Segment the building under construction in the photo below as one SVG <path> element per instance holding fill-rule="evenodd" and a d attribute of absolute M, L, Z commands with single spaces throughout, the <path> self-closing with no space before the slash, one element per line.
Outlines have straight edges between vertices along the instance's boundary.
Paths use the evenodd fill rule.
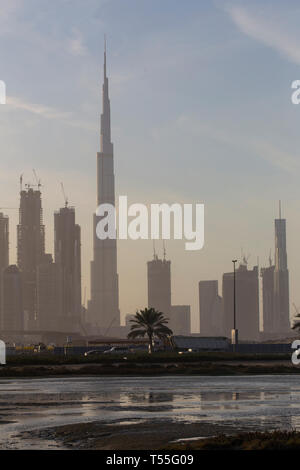
<path fill-rule="evenodd" d="M 62 313 L 60 323 L 58 326 L 59 329 L 78 329 L 81 315 L 81 230 L 79 225 L 75 221 L 75 211 L 74 207 L 69 207 L 67 205 L 54 214 L 55 246 L 55 263 L 60 267 L 62 279 L 61 285 L 62 289 Z"/>
<path fill-rule="evenodd" d="M 2 213 L 0 213 L 0 325 L 3 318 L 3 304 L 2 306 L 3 292 L 2 279 L 4 270 L 8 267 L 9 263 L 9 218 Z"/>
<path fill-rule="evenodd" d="M 43 215 L 40 189 L 35 190 L 28 185 L 24 191 L 21 187 L 20 196 L 19 223 L 17 227 L 17 263 L 22 275 L 23 293 L 23 302 L 25 321 L 25 328 L 34 329 L 37 327 L 37 267 L 42 264 L 45 253 L 45 228 L 43 224 Z"/>

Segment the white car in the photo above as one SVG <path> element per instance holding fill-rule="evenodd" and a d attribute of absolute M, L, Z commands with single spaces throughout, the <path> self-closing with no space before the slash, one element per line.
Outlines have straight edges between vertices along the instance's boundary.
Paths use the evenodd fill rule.
<path fill-rule="evenodd" d="M 126 354 L 131 352 L 130 349 L 123 347 L 113 347 L 108 350 L 104 351 L 104 354 L 122 354 L 126 353 Z"/>

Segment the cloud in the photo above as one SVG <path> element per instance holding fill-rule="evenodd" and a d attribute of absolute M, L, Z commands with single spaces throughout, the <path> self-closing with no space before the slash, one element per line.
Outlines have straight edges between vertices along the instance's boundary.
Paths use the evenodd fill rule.
<path fill-rule="evenodd" d="M 8 105 L 15 109 L 24 110 L 29 112 L 43 117 L 49 119 L 66 119 L 71 117 L 70 112 L 65 112 L 59 111 L 54 108 L 49 107 L 42 105 L 28 102 L 19 98 L 11 96 L 7 98 L 7 105 Z"/>
<path fill-rule="evenodd" d="M 266 138 L 259 138 L 253 139 L 253 136 L 240 132 L 238 133 L 228 125 L 225 128 L 223 123 L 203 121 L 192 115 L 183 114 L 170 124 L 177 133 L 178 129 L 186 135 L 191 134 L 197 137 L 205 136 L 214 141 L 223 144 L 240 152 L 246 149 L 255 155 L 281 170 L 291 174 L 294 174 L 300 170 L 300 162 L 297 154 L 292 154 L 282 149 L 275 145 Z M 152 130 L 153 139 L 159 140 L 162 132 L 166 132 L 166 129 Z"/>
<path fill-rule="evenodd" d="M 67 49 L 72 55 L 77 56 L 83 56 L 87 54 L 87 50 L 84 44 L 83 39 L 82 33 L 78 30 L 77 29 L 73 29 L 73 37 L 67 41 Z"/>
<path fill-rule="evenodd" d="M 231 19 L 242 32 L 252 38 L 272 48 L 293 63 L 300 64 L 300 55 L 299 38 L 295 37 L 291 32 L 284 29 L 282 21 L 274 18 L 266 20 L 262 17 L 252 13 L 244 7 L 236 6 L 232 6 L 225 8 Z"/>
<path fill-rule="evenodd" d="M 9 106 L 11 109 L 25 111 L 37 115 L 42 118 L 47 119 L 52 119 L 63 123 L 70 126 L 77 127 L 84 129 L 95 131 L 97 127 L 89 122 L 76 119 L 71 112 L 58 110 L 58 109 L 43 105 L 29 102 L 25 100 L 16 97 L 10 96 L 6 98 L 6 106 Z"/>
<path fill-rule="evenodd" d="M 10 33 L 13 32 L 15 23 L 16 22 L 16 18 L 18 11 L 23 4 L 23 0 L 0 0 L 0 34 Z"/>

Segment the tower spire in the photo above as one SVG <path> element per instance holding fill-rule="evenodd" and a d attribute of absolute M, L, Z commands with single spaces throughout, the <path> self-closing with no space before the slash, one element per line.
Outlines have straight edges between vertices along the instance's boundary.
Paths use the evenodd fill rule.
<path fill-rule="evenodd" d="M 106 70 L 106 34 L 104 34 L 104 81 L 107 77 Z"/>
<path fill-rule="evenodd" d="M 113 155 L 113 145 L 111 141 L 111 134 L 110 111 L 110 104 L 108 86 L 107 68 L 106 49 L 106 36 L 104 36 L 104 63 L 103 70 L 104 74 L 102 90 L 102 111 L 101 118 L 100 141 L 100 152 L 106 154 Z"/>

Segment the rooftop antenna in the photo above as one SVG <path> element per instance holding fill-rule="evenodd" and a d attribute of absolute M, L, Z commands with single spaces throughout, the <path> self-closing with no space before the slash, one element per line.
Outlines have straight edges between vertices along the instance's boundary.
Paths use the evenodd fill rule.
<path fill-rule="evenodd" d="M 64 199 L 65 203 L 65 207 L 68 207 L 68 199 L 65 193 L 64 186 L 62 182 L 61 181 L 61 186 L 62 192 Z"/>
<path fill-rule="evenodd" d="M 20 193 L 22 191 L 23 187 L 23 172 L 20 176 L 20 181 L 19 179 L 20 183 Z"/>
<path fill-rule="evenodd" d="M 106 77 L 106 34 L 104 34 L 104 80 Z"/>
<path fill-rule="evenodd" d="M 163 259 L 166 260 L 166 253 L 165 240 L 163 240 Z"/>
<path fill-rule="evenodd" d="M 271 250 L 270 248 L 269 257 L 269 265 L 271 268 L 272 264 L 272 261 Z"/>
<path fill-rule="evenodd" d="M 155 240 L 153 240 L 153 259 L 156 259 L 157 258 L 156 253 L 155 244 Z"/>

